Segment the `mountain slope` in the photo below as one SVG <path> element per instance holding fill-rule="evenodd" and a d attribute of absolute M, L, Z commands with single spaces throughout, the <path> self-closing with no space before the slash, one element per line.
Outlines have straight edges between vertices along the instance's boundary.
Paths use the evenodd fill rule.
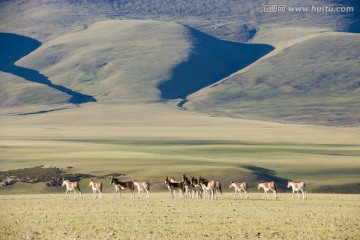
<path fill-rule="evenodd" d="M 247 118 L 253 118 L 274 121 L 279 121 L 337 125 L 358 125 L 360 121 L 360 81 L 359 52 L 355 50 L 360 48 L 360 36 L 356 34 L 336 33 L 323 33 L 301 42 L 289 48 L 286 48 L 277 55 L 263 59 L 247 70 L 234 74 L 220 83 L 202 90 L 188 97 L 189 102 L 185 106 L 191 109 L 218 115 L 223 115 Z"/>
<path fill-rule="evenodd" d="M 165 81 L 160 83 L 158 87 L 161 92 L 162 99 L 175 99 L 180 98 L 184 99 L 190 94 L 210 85 L 251 64 L 274 49 L 272 46 L 264 44 L 246 44 L 223 41 L 198 31 L 194 29 L 190 28 L 190 32 L 193 42 L 191 51 L 187 60 L 173 68 L 171 78 Z"/>
<path fill-rule="evenodd" d="M 170 70 L 177 64 L 185 60 L 192 43 L 187 38 L 187 29 L 175 23 L 163 23 L 151 21 L 110 21 L 97 22 L 82 31 L 67 34 L 63 36 L 46 42 L 36 51 L 19 61 L 20 65 L 39 70 L 52 79 L 56 83 L 72 89 L 95 97 L 98 101 L 117 102 L 139 102 L 156 101 L 158 97 L 158 90 L 154 86 L 158 81 L 165 80 L 170 77 Z"/>
<path fill-rule="evenodd" d="M 68 102 L 81 103 L 92 101 L 99 101 L 109 103 L 135 103 L 158 102 L 165 98 L 173 99 L 186 96 L 227 76 L 252 63 L 272 50 L 272 46 L 261 44 L 244 44 L 227 42 L 178 24 L 155 21 L 131 20 L 109 20 L 96 23 L 81 31 L 70 33 L 45 42 L 39 47 L 40 43 L 30 50 L 22 51 L 26 56 L 22 57 L 19 61 L 6 59 L 10 63 L 0 70 L 17 75 L 27 80 L 48 86 L 72 96 L 66 101 L 60 101 L 59 104 Z M 24 44 L 29 38 L 18 36 L 19 40 L 14 48 Z M 35 90 L 32 95 L 42 97 Z M 13 47 L 7 52 L 16 52 Z M 44 105 L 49 97 L 44 96 Z M 4 42 L 4 46 L 11 45 Z M 7 91 L 3 88 L 0 92 Z M 29 99 L 29 104 L 34 102 Z M 11 101 L 6 103 L 11 106 Z"/>
<path fill-rule="evenodd" d="M 1 81 L 0 99 L 2 107 L 20 107 L 28 105 L 38 105 L 41 113 L 45 105 L 90 102 L 98 101 L 108 104 L 144 104 L 179 98 L 188 99 L 187 108 L 211 114 L 279 121 L 319 124 L 346 125 L 357 125 L 359 117 L 358 111 L 357 62 L 353 50 L 358 48 L 357 34 L 349 35 L 344 40 L 331 35 L 330 31 L 344 31 L 359 32 L 360 3 L 355 0 L 344 1 L 324 0 L 298 0 L 285 3 L 281 0 L 263 1 L 228 0 L 184 1 L 155 0 L 123 1 L 101 0 L 94 1 L 76 0 L 61 1 L 39 0 L 30 1 L 18 0 L 1 0 L 0 5 L 0 31 L 36 40 L 38 46 L 18 61 L 10 61 L 12 66 L 0 72 Z M 347 13 L 335 12 L 289 12 L 290 6 L 330 6 L 351 7 L 355 10 Z M 264 6 L 285 4 L 285 12 L 270 13 L 264 11 Z M 330 39 L 319 36 L 326 31 Z M 256 43 L 260 45 L 243 44 L 238 41 Z M 316 60 L 312 59 L 315 52 Z"/>

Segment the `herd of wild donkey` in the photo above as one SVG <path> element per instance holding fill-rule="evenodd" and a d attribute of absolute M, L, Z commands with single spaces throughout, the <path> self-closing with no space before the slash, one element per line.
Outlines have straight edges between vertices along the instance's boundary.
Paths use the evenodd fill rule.
<path fill-rule="evenodd" d="M 222 187 L 219 181 L 210 180 L 210 181 L 200 176 L 199 178 L 191 177 L 190 180 L 183 174 L 181 181 L 177 181 L 172 177 L 165 177 L 165 183 L 171 193 L 172 198 L 174 198 L 178 189 L 180 193 L 180 198 L 186 197 L 191 198 L 196 194 L 198 198 L 205 198 L 212 199 L 216 198 L 219 193 L 222 195 Z M 150 198 L 150 183 L 147 181 L 140 181 L 136 180 L 132 181 L 121 181 L 117 178 L 110 176 L 110 185 L 114 185 L 115 191 L 114 199 L 117 193 L 121 196 L 120 190 L 131 190 L 131 198 L 134 198 L 134 190 L 136 185 L 138 192 L 138 197 L 141 198 L 143 192 L 146 192 L 146 199 Z M 258 190 L 263 187 L 264 193 L 263 198 L 268 197 L 268 191 L 272 191 L 274 200 L 277 198 L 277 187 L 274 181 L 269 182 L 258 182 L 257 186 Z M 302 194 L 302 199 L 306 199 L 306 187 L 304 182 L 296 182 L 288 179 L 288 188 L 292 187 L 292 200 L 296 190 L 299 199 L 299 190 Z M 247 199 L 248 197 L 247 191 L 248 187 L 246 182 L 230 182 L 229 188 L 235 188 L 234 199 L 239 191 L 241 198 L 243 191 Z M 66 186 L 66 192 L 65 197 L 67 197 L 68 192 L 74 192 L 74 199 L 76 196 L 76 189 L 82 194 L 78 182 L 72 182 L 67 179 L 63 179 L 62 186 Z M 91 179 L 88 187 L 92 187 L 94 197 L 96 198 L 98 192 L 100 198 L 102 191 L 102 182 L 96 182 Z"/>

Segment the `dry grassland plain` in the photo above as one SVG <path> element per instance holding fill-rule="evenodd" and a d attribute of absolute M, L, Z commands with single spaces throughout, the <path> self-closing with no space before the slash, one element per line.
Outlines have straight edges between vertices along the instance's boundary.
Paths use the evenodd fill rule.
<path fill-rule="evenodd" d="M 233 194 L 227 193 L 215 200 L 193 199 L 172 199 L 170 193 L 166 193 L 152 193 L 150 200 L 140 199 L 129 199 L 129 192 L 113 200 L 113 194 L 104 194 L 102 199 L 93 199 L 90 194 L 84 194 L 83 199 L 65 199 L 63 194 L 8 195 L 0 197 L 1 215 L 0 221 L 1 239 L 135 239 L 302 239 L 359 239 L 360 233 L 360 195 L 320 194 L 309 194 L 308 199 L 304 201 L 296 199 L 290 200 L 291 194 L 280 194 L 278 200 L 263 200 L 260 193 L 251 192 L 248 199 L 233 199 Z"/>
<path fill-rule="evenodd" d="M 151 181 L 151 200 L 131 200 L 128 192 L 124 193 L 121 199 L 113 199 L 113 189 L 108 180 L 102 179 L 105 193 L 102 199 L 93 199 L 87 178 L 80 182 L 84 195 L 83 199 L 64 199 L 64 188 L 48 188 L 42 184 L 20 184 L 1 188 L 0 204 L 1 210 L 1 239 L 218 239 L 359 239 L 359 195 L 343 194 L 318 194 L 314 192 L 348 192 L 347 188 L 356 192 L 359 180 L 359 128 L 344 128 L 274 123 L 209 116 L 173 109 L 168 106 L 155 104 L 144 107 L 138 105 L 106 107 L 88 105 L 83 107 L 40 115 L 14 116 L 3 115 L 1 129 L 1 169 L 15 169 L 40 165 L 60 167 L 72 172 L 90 173 L 98 176 L 115 172 L 127 174 L 120 179 L 127 180 L 141 179 Z M 220 180 L 225 190 L 223 197 L 213 201 L 208 200 L 172 199 L 164 183 L 165 175 L 178 177 L 183 173 Z M 281 189 L 278 200 L 263 200 L 261 192 L 254 189 L 257 180 L 263 177 L 269 177 L 282 181 L 288 178 L 303 180 L 308 184 L 308 200 L 291 200 L 290 190 Z M 250 199 L 232 199 L 233 193 L 228 188 L 228 183 L 233 180 L 238 181 L 247 180 L 250 186 Z"/>
<path fill-rule="evenodd" d="M 346 128 L 275 123 L 208 116 L 191 112 L 173 109 L 169 106 L 158 104 L 148 105 L 114 106 L 88 105 L 79 108 L 37 115 L 17 116 L 2 116 L 0 147 L 1 166 L 3 170 L 37 166 L 41 165 L 65 168 L 71 167 L 70 172 L 90 173 L 98 176 L 118 172 L 126 175 L 123 179 L 131 180 L 138 179 L 146 179 L 153 183 L 158 190 L 164 189 L 163 182 L 167 174 L 178 178 L 183 173 L 196 176 L 203 175 L 208 178 L 218 179 L 226 183 L 233 181 L 249 181 L 252 187 L 259 179 L 272 178 L 279 180 L 293 179 L 307 182 L 310 191 L 323 192 L 325 187 L 330 192 L 358 192 L 360 161 L 360 139 L 359 128 Z M 8 187 L 6 193 L 31 193 L 31 189 L 14 189 Z"/>

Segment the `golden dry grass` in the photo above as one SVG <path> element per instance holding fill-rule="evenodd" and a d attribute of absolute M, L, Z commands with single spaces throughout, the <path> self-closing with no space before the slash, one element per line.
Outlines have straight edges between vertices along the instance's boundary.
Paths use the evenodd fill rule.
<path fill-rule="evenodd" d="M 269 239 L 357 239 L 360 235 L 360 199 L 358 195 L 309 194 L 308 200 L 290 200 L 290 194 L 280 194 L 278 200 L 263 200 L 261 193 L 250 193 L 250 199 L 232 199 L 232 194 L 226 193 L 223 197 L 213 201 L 201 199 L 172 199 L 168 192 L 151 194 L 151 200 L 139 199 L 129 199 L 129 193 L 123 194 L 122 198 L 113 199 L 113 194 L 104 194 L 103 199 L 93 199 L 90 194 L 84 194 L 83 199 L 64 199 L 64 194 L 42 195 L 9 195 L 0 197 L 1 215 L 0 225 L 1 239 L 139 239 Z"/>

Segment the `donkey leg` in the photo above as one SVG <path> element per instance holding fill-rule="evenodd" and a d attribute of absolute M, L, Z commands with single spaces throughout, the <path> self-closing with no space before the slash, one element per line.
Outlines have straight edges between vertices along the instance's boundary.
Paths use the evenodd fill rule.
<path fill-rule="evenodd" d="M 118 189 L 116 188 L 114 196 L 114 200 L 116 197 L 116 195 L 118 191 Z"/>

